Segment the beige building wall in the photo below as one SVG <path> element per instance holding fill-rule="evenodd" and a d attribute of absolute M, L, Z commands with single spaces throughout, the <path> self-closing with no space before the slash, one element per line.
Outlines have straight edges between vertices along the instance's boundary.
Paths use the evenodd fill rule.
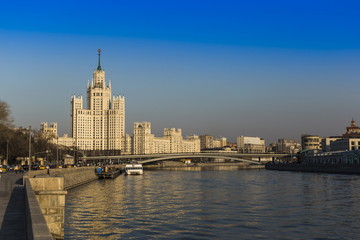
<path fill-rule="evenodd" d="M 237 138 L 237 143 L 238 149 L 240 152 L 247 153 L 261 153 L 265 152 L 265 140 L 261 138 L 257 137 L 253 137 L 242 136 L 238 137 Z"/>
<path fill-rule="evenodd" d="M 199 136 L 201 144 L 201 149 L 205 149 L 214 148 L 213 145 L 213 143 L 214 137 L 209 135 L 203 135 Z"/>
<path fill-rule="evenodd" d="M 202 151 L 201 150 L 200 145 L 200 140 L 199 136 L 195 135 L 190 135 L 192 136 L 187 136 L 185 140 L 183 140 L 183 152 L 185 153 L 189 153 L 193 152 L 193 153 Z"/>
<path fill-rule="evenodd" d="M 151 132 L 151 122 L 135 122 L 134 125 L 134 129 L 132 153 L 135 154 L 151 154 L 174 153 L 200 152 L 200 141 L 199 137 L 195 135 L 187 137 L 187 139 L 183 140 L 181 129 L 169 128 L 164 128 L 164 137 L 155 137 Z"/>
<path fill-rule="evenodd" d="M 182 153 L 183 151 L 183 142 L 182 133 L 181 129 L 170 128 L 165 128 L 164 131 L 164 138 L 170 140 L 170 153 Z"/>
<path fill-rule="evenodd" d="M 50 139 L 55 138 L 58 136 L 57 129 L 57 123 L 54 122 L 49 124 L 46 122 L 41 122 L 40 127 L 40 131 L 42 135 L 46 138 Z"/>
<path fill-rule="evenodd" d="M 220 147 L 224 147 L 227 146 L 227 138 L 223 137 L 220 137 L 219 139 L 220 143 Z"/>
<path fill-rule="evenodd" d="M 100 65 L 100 51 L 99 54 L 99 64 L 97 68 L 93 73 L 93 78 L 91 84 L 89 81 L 87 88 L 87 96 L 86 109 L 83 108 L 83 100 L 82 96 L 73 96 L 71 99 L 71 116 L 72 122 L 71 126 L 72 135 L 74 139 L 75 145 L 78 149 L 85 150 L 122 150 L 125 136 L 125 100 L 124 96 L 112 96 L 111 83 L 106 84 L 105 72 Z"/>
<path fill-rule="evenodd" d="M 134 125 L 133 146 L 133 154 L 153 154 L 154 152 L 154 136 L 151 132 L 151 123 L 149 122 L 135 122 Z"/>
<path fill-rule="evenodd" d="M 154 137 L 154 152 L 152 153 L 160 153 L 158 154 L 165 153 L 171 153 L 171 142 L 169 138 Z"/>
<path fill-rule="evenodd" d="M 52 140 L 53 143 L 58 145 L 61 146 L 71 147 L 74 146 L 74 139 L 68 136 L 68 134 L 64 134 L 64 135 L 60 137 L 54 138 Z"/>

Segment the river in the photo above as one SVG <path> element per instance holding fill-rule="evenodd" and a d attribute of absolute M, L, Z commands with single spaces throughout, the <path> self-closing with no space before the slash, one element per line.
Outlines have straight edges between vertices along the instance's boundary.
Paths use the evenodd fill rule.
<path fill-rule="evenodd" d="M 113 180 L 98 180 L 70 190 L 66 198 L 65 239 L 215 239 L 358 239 L 360 235 L 360 176 L 354 175 L 270 171 L 265 169 L 249 170 L 239 170 L 235 168 L 216 169 L 197 171 L 175 170 L 158 170 L 146 171 L 142 176 L 120 176 Z"/>

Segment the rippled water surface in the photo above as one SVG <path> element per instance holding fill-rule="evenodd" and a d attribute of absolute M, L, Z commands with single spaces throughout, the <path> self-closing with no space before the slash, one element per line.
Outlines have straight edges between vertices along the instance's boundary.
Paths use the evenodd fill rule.
<path fill-rule="evenodd" d="M 69 190 L 66 201 L 65 239 L 257 239 L 360 239 L 360 176 L 310 173 L 283 172 L 263 170 L 239 170 L 235 169 L 227 171 L 147 171 L 141 176 L 121 176 L 113 180 L 100 180 Z"/>

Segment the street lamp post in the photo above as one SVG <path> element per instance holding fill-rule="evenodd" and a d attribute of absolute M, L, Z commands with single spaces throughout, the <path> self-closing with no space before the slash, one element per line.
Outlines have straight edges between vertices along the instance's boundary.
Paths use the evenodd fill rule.
<path fill-rule="evenodd" d="M 7 148 L 6 161 L 7 166 L 9 163 L 9 140 L 7 140 Z"/>
<path fill-rule="evenodd" d="M 30 173 L 31 169 L 31 126 L 29 126 L 29 168 L 28 170 Z"/>

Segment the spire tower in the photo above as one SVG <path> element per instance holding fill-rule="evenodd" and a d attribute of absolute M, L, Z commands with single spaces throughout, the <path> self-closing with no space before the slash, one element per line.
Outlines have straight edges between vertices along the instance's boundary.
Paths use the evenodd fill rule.
<path fill-rule="evenodd" d="M 101 49 L 98 49 L 98 65 L 97 70 L 99 71 L 103 70 L 101 68 L 100 61 Z"/>

